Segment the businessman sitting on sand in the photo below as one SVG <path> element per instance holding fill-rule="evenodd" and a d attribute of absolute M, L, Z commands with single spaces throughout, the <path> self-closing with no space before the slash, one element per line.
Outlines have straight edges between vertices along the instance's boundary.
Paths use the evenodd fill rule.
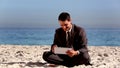
<path fill-rule="evenodd" d="M 54 37 L 54 39 L 53 43 L 51 47 L 51 51 L 48 51 L 44 52 L 43 57 L 43 59 L 49 63 L 59 65 L 63 65 L 68 67 L 72 67 L 76 65 L 80 65 L 83 64 L 87 65 L 91 65 L 90 62 L 90 57 L 88 53 L 87 45 L 87 41 L 86 34 L 83 28 L 76 25 L 72 23 L 71 19 L 70 14 L 66 12 L 63 12 L 59 15 L 58 20 L 61 27 L 57 29 L 56 30 Z M 65 48 L 72 48 L 70 49 L 65 52 L 67 54 L 56 54 L 55 52 L 55 48 L 60 48 L 58 47 Z"/>

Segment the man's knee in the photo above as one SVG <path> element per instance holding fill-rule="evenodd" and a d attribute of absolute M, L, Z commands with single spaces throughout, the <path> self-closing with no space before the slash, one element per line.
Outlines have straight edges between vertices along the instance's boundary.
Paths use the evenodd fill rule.
<path fill-rule="evenodd" d="M 80 54 L 77 58 L 79 58 L 81 64 L 83 64 L 89 62 L 90 62 L 90 57 L 88 53 L 84 53 Z"/>
<path fill-rule="evenodd" d="M 46 62 L 48 58 L 50 54 L 50 53 L 51 52 L 47 51 L 45 52 L 44 52 L 42 57 Z"/>
<path fill-rule="evenodd" d="M 93 65 L 90 63 L 91 59 L 88 53 L 86 53 L 83 55 L 84 59 L 84 64 L 87 65 Z"/>
<path fill-rule="evenodd" d="M 83 56 L 83 60 L 84 58 L 85 62 L 90 62 L 90 57 L 88 53 L 84 53 Z"/>

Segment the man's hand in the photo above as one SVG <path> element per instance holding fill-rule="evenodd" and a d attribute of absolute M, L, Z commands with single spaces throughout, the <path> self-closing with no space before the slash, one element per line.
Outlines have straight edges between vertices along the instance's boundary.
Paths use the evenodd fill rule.
<path fill-rule="evenodd" d="M 53 45 L 52 47 L 52 51 L 54 54 L 55 47 L 56 49 L 57 45 Z"/>
<path fill-rule="evenodd" d="M 79 54 L 78 53 L 78 52 L 72 49 L 73 50 L 69 50 L 66 52 L 68 56 L 72 57 Z"/>

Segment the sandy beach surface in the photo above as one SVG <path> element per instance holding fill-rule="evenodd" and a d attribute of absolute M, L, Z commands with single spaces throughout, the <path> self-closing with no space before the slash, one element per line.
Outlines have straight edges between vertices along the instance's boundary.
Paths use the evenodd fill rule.
<path fill-rule="evenodd" d="M 33 46 L 27 45 L 0 45 L 0 68 L 67 68 L 67 67 L 60 65 L 54 66 L 56 67 L 49 66 L 49 64 L 45 62 L 42 58 L 43 53 L 44 51 L 48 51 L 50 50 L 50 46 L 46 45 L 31 45 Z M 90 57 L 91 55 L 91 62 L 93 65 L 91 66 L 87 65 L 89 66 L 82 65 L 71 67 L 74 68 L 120 68 L 120 46 L 88 46 Z"/>

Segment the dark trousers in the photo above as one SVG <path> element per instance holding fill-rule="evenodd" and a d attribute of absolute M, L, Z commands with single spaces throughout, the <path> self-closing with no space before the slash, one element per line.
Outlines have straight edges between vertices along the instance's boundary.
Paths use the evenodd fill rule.
<path fill-rule="evenodd" d="M 83 53 L 73 57 L 69 57 L 68 55 L 60 54 L 55 54 L 51 52 L 47 51 L 45 53 L 44 51 L 43 58 L 43 59 L 49 63 L 60 65 L 69 66 L 71 67 L 72 66 L 84 64 L 89 64 L 90 62 L 90 58 L 88 53 L 87 52 L 83 54 Z"/>

